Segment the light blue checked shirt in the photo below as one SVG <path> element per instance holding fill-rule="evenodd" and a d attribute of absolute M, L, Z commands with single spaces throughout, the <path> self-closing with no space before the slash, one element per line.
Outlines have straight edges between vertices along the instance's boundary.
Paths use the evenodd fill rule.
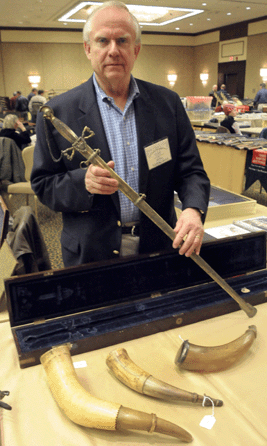
<path fill-rule="evenodd" d="M 139 95 L 139 90 L 135 80 L 131 75 L 130 90 L 129 95 L 123 112 L 117 107 L 112 97 L 107 96 L 105 92 L 99 87 L 94 74 L 93 80 L 96 91 L 97 100 L 112 159 L 115 163 L 115 172 L 138 193 L 139 174 L 138 169 L 138 147 L 136 126 L 133 99 Z M 119 194 L 121 213 L 121 219 L 122 223 L 139 221 L 139 209 L 119 190 Z"/>

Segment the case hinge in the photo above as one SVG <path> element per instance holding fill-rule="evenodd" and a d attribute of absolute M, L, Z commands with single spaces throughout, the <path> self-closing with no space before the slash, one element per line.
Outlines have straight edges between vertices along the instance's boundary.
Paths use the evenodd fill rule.
<path fill-rule="evenodd" d="M 41 324 L 45 322 L 45 319 L 43 318 L 41 319 L 34 320 L 33 324 L 36 325 Z"/>
<path fill-rule="evenodd" d="M 161 292 L 154 292 L 156 293 L 152 293 L 150 296 L 151 298 L 160 297 L 162 296 Z"/>

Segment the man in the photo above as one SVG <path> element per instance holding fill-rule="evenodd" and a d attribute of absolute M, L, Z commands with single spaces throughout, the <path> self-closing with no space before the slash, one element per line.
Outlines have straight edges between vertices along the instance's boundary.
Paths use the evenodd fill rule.
<path fill-rule="evenodd" d="M 83 157 L 77 152 L 71 161 L 60 154 L 71 145 L 57 132 L 49 121 L 46 130 L 40 113 L 37 117 L 37 141 L 31 180 L 33 189 L 43 203 L 56 211 L 62 212 L 63 228 L 61 239 L 63 261 L 66 266 L 116 257 L 130 253 L 148 253 L 171 247 L 177 248 L 187 236 L 179 252 L 189 257 L 194 251 L 199 254 L 204 232 L 203 224 L 207 210 L 210 184 L 198 153 L 193 131 L 183 106 L 177 94 L 163 87 L 132 78 L 131 72 L 140 50 L 140 26 L 122 2 L 107 2 L 93 12 L 84 28 L 84 46 L 86 54 L 92 65 L 94 74 L 88 81 L 75 88 L 52 99 L 48 104 L 54 109 L 54 114 L 80 136 L 85 126 L 91 127 L 95 134 L 88 142 L 92 148 L 101 148 L 101 156 L 111 168 L 115 168 L 116 172 L 139 193 L 146 194 L 146 200 L 175 230 L 176 235 L 173 242 L 118 190 L 118 183 L 106 169 L 91 165 L 85 171 L 79 167 Z M 176 216 L 174 208 L 174 189 L 178 192 L 183 205 L 183 210 L 176 225 Z M 129 244 L 134 245 L 125 251 Z"/>
<path fill-rule="evenodd" d="M 218 92 L 218 94 L 222 101 L 232 102 L 232 100 L 231 95 L 227 92 L 226 87 L 226 86 L 227 85 L 223 84 L 222 83 L 221 88 Z"/>
<path fill-rule="evenodd" d="M 27 97 L 27 98 L 30 103 L 30 99 L 31 100 L 33 96 L 37 95 L 38 90 L 36 89 L 38 88 L 32 88 L 32 89 L 28 96 Z"/>
<path fill-rule="evenodd" d="M 15 109 L 18 113 L 19 111 L 19 116 L 25 120 L 27 120 L 28 116 L 28 99 L 22 95 L 20 91 L 17 91 L 17 98 L 15 106 Z"/>
<path fill-rule="evenodd" d="M 10 110 L 13 111 L 15 110 L 15 106 L 17 98 L 17 92 L 16 90 L 13 94 L 13 95 L 10 99 Z"/>
<path fill-rule="evenodd" d="M 209 94 L 209 96 L 212 96 L 211 107 L 214 108 L 218 105 L 217 102 L 218 102 L 218 98 L 217 89 L 218 89 L 217 85 L 213 85 L 212 90 Z"/>
<path fill-rule="evenodd" d="M 44 90 L 38 90 L 38 94 L 34 95 L 33 96 L 30 101 L 29 104 L 29 110 L 32 116 L 32 122 L 36 124 L 36 120 L 37 114 L 40 108 L 41 107 L 47 102 L 45 97 L 44 96 Z"/>
<path fill-rule="evenodd" d="M 253 105 L 255 106 L 253 107 L 257 106 L 257 108 L 260 112 L 265 104 L 267 108 L 267 91 L 265 82 L 260 84 L 260 89 L 257 93 L 255 97 Z"/>

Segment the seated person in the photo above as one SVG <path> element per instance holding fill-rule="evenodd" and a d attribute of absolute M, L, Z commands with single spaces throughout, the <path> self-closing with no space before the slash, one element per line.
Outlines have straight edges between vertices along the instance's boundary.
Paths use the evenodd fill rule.
<path fill-rule="evenodd" d="M 232 98 L 235 105 L 243 105 L 242 101 L 239 99 L 237 95 L 233 95 Z"/>
<path fill-rule="evenodd" d="M 237 112 L 236 106 L 233 104 L 224 104 L 223 107 L 223 111 L 226 115 L 224 120 L 220 123 L 220 125 L 227 128 L 231 133 L 235 133 L 241 135 L 242 135 L 238 125 L 235 121 L 234 117 L 236 116 Z"/>
<path fill-rule="evenodd" d="M 31 139 L 29 134 L 26 129 L 22 123 L 18 118 L 18 116 L 11 114 L 9 114 L 5 116 L 3 123 L 3 127 L 0 131 L 0 137 L 6 137 L 14 140 L 19 148 L 22 150 L 25 146 L 31 143 Z M 17 132 L 17 128 L 21 130 L 21 132 Z"/>
<path fill-rule="evenodd" d="M 222 83 L 221 88 L 218 92 L 218 94 L 222 101 L 228 101 L 228 103 L 232 102 L 231 95 L 227 92 L 225 84 L 223 84 Z"/>

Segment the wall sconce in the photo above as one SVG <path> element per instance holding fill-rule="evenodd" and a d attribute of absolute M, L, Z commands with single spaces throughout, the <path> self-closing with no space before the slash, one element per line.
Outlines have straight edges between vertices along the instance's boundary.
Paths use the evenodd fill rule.
<path fill-rule="evenodd" d="M 206 86 L 207 84 L 208 79 L 209 77 L 208 73 L 200 73 L 200 79 L 202 82 L 203 86 Z"/>
<path fill-rule="evenodd" d="M 265 83 L 267 80 L 267 68 L 261 68 L 260 71 L 260 75 L 262 78 Z"/>
<path fill-rule="evenodd" d="M 38 88 L 38 84 L 40 83 L 41 79 L 42 78 L 38 75 L 29 75 L 28 78 L 29 83 L 31 84 L 32 88 Z"/>
<path fill-rule="evenodd" d="M 168 74 L 167 77 L 169 83 L 172 88 L 174 86 L 176 81 L 177 81 L 177 74 Z"/>

